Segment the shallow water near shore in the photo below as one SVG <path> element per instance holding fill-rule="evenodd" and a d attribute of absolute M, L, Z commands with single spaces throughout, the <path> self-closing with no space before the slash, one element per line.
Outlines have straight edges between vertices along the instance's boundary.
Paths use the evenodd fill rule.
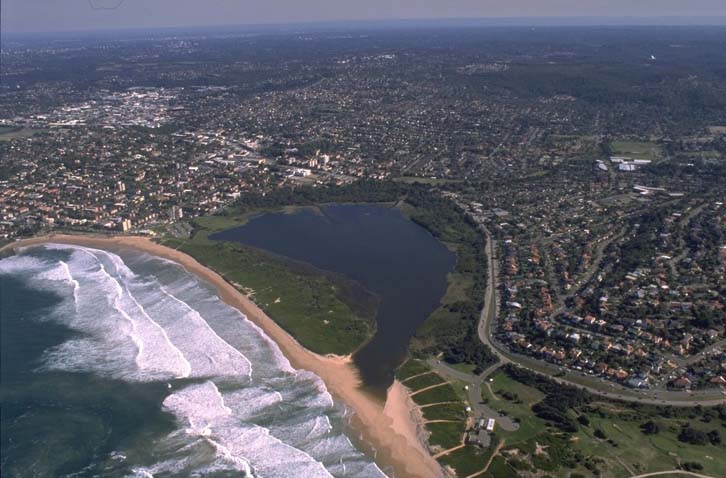
<path fill-rule="evenodd" d="M 383 475 L 373 461 L 357 450 L 346 435 L 345 410 L 333 400 L 320 379 L 310 372 L 295 370 L 261 330 L 217 297 L 215 290 L 174 263 L 136 251 L 125 250 L 114 253 L 77 246 L 50 245 L 27 248 L 20 253 L 0 260 L 0 290 L 1 356 L 0 395 L 2 436 L 0 469 L 3 476 L 144 477 L 200 476 L 313 477 L 377 477 Z"/>
<path fill-rule="evenodd" d="M 317 210 L 303 209 L 293 213 L 267 213 L 252 219 L 245 225 L 212 235 L 211 239 L 235 241 L 308 263 L 318 268 L 342 274 L 357 281 L 379 297 L 380 303 L 376 318 L 377 328 L 375 336 L 353 356 L 365 385 L 382 394 L 393 380 L 393 372 L 405 358 L 409 342 L 416 330 L 438 305 L 447 288 L 446 276 L 455 266 L 456 256 L 425 229 L 404 216 L 398 209 L 374 205 L 342 204 L 324 206 Z"/>

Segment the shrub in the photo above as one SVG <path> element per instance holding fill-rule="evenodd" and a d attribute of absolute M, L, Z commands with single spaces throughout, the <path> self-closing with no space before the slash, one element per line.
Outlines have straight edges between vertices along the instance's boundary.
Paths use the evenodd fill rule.
<path fill-rule="evenodd" d="M 682 442 L 691 444 L 696 445 L 706 445 L 710 441 L 709 437 L 706 433 L 699 430 L 693 429 L 690 425 L 682 428 L 678 436 L 678 440 Z"/>
<path fill-rule="evenodd" d="M 655 422 L 651 420 L 647 422 L 646 422 L 641 425 L 641 431 L 645 434 L 655 434 L 659 433 L 660 429 L 660 426 Z"/>
<path fill-rule="evenodd" d="M 681 468 L 686 471 L 694 472 L 695 471 L 702 471 L 704 467 L 701 463 L 695 462 L 685 462 L 681 464 Z"/>

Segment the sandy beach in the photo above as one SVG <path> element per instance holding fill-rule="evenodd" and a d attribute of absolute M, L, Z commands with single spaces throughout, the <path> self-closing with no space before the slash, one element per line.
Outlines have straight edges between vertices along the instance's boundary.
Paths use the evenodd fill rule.
<path fill-rule="evenodd" d="M 192 273 L 215 286 L 220 297 L 228 304 L 237 308 L 274 340 L 294 367 L 311 371 L 322 378 L 331 394 L 355 412 L 352 424 L 364 440 L 376 450 L 376 461 L 383 469 L 393 468 L 396 478 L 438 478 L 443 474 L 440 466 L 430 455 L 420 441 L 411 402 L 403 386 L 397 382 L 389 389 L 385 405 L 360 389 L 360 378 L 349 357 L 334 357 L 318 355 L 306 349 L 271 319 L 254 303 L 218 274 L 184 253 L 152 242 L 149 238 L 134 236 L 119 236 L 113 237 L 64 235 L 58 234 L 19 241 L 3 247 L 0 252 L 19 247 L 53 242 L 71 244 L 104 249 L 132 248 L 179 263 Z"/>

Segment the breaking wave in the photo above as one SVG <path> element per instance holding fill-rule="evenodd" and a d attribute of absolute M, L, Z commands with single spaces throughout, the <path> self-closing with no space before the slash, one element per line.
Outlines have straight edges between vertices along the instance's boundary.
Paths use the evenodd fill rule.
<path fill-rule="evenodd" d="M 25 249 L 19 254 L 0 261 L 0 274 L 16 274 L 34 287 L 52 289 L 64 299 L 46 319 L 57 321 L 77 332 L 72 338 L 44 352 L 39 371 L 85 372 L 129 382 L 164 382 L 169 391 L 161 406 L 176 418 L 177 428 L 145 445 L 155 459 L 126 464 L 127 476 L 142 477 L 165 476 L 234 476 L 278 478 L 367 477 L 385 476 L 371 460 L 357 450 L 340 428 L 340 414 L 321 379 L 310 372 L 295 370 L 263 331 L 235 309 L 224 304 L 209 285 L 201 282 L 176 263 L 137 252 L 124 254 L 124 259 L 110 252 L 78 246 L 50 244 Z M 127 450 L 116 450 L 108 459 L 115 462 L 129 462 Z"/>

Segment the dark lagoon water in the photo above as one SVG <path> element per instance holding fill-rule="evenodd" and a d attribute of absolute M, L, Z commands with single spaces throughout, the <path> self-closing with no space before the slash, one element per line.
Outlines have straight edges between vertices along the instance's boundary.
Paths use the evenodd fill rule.
<path fill-rule="evenodd" d="M 64 477 L 159 478 L 200 476 L 218 478 L 377 478 L 384 475 L 371 460 L 358 450 L 347 437 L 347 411 L 334 401 L 318 376 L 292 368 L 273 341 L 238 311 L 219 300 L 215 290 L 173 262 L 132 251 L 111 252 L 81 247 L 52 244 L 28 249 L 0 261 L 0 477 Z"/>
<path fill-rule="evenodd" d="M 429 314 L 437 308 L 446 289 L 446 276 L 455 266 L 455 255 L 423 228 L 407 218 L 398 209 L 372 205 L 327 205 L 318 210 L 303 209 L 291 214 L 282 212 L 264 214 L 251 220 L 245 225 L 216 234 L 212 239 L 236 241 L 309 263 L 318 268 L 343 274 L 359 282 L 380 298 L 380 304 L 376 318 L 377 331 L 374 337 L 354 355 L 354 359 L 361 372 L 365 384 L 379 390 L 391 384 L 395 369 L 405 357 L 410 339 Z"/>

